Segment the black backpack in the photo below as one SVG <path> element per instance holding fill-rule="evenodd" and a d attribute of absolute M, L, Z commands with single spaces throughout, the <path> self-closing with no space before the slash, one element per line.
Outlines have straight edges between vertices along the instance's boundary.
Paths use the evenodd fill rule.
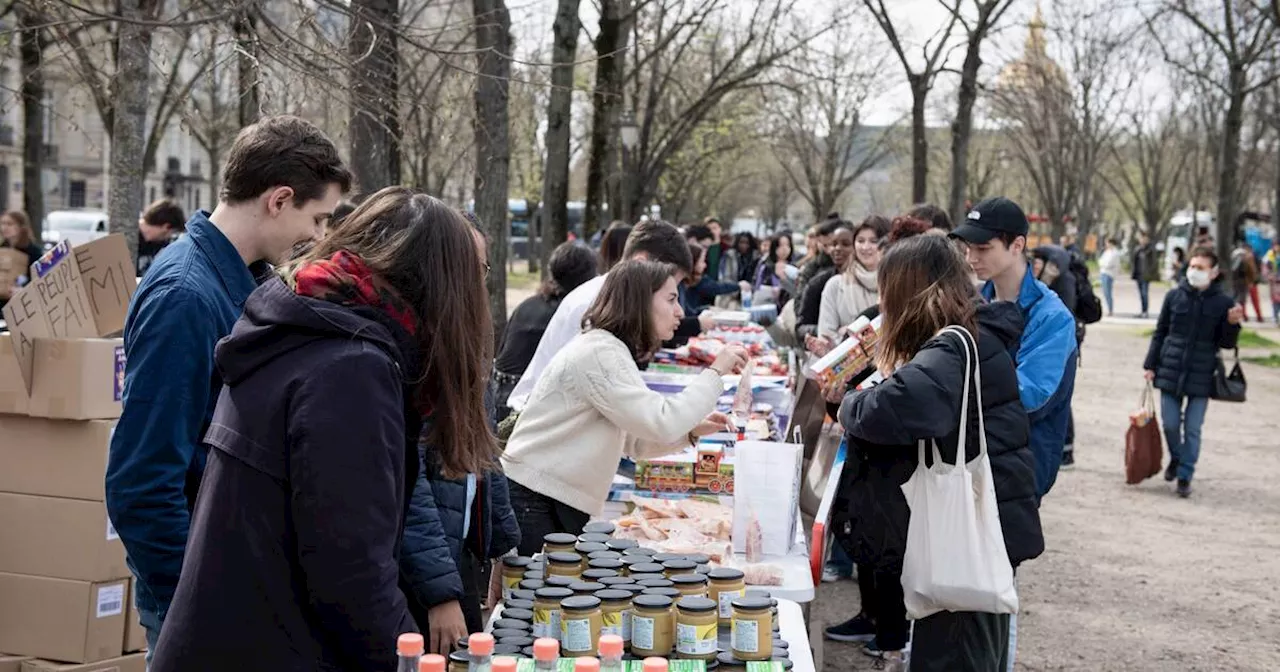
<path fill-rule="evenodd" d="M 1091 324 L 1101 320 L 1103 313 L 1102 303 L 1093 290 L 1089 277 L 1088 269 L 1082 257 L 1075 253 L 1070 253 L 1069 270 L 1076 279 L 1076 292 L 1077 296 L 1075 317 L 1084 324 Z"/>

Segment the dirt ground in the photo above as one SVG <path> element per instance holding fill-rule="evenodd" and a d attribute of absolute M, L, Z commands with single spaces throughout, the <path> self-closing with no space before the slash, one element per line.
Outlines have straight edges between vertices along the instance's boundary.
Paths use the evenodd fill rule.
<path fill-rule="evenodd" d="M 1074 398 L 1077 467 L 1062 473 L 1040 509 L 1048 550 L 1039 558 L 1024 564 L 1018 573 L 1022 612 L 1018 620 L 1018 670 L 1280 670 L 1280 449 L 1280 369 L 1246 365 L 1250 399 L 1246 404 L 1211 403 L 1191 500 L 1180 500 L 1159 476 L 1135 487 L 1123 482 L 1123 447 L 1128 414 L 1137 404 L 1142 387 L 1141 366 L 1148 341 L 1141 325 L 1123 319 L 1090 326 Z M 855 582 L 823 584 L 811 614 L 813 632 L 851 616 L 858 601 Z M 877 669 L 854 645 L 821 641 L 815 636 L 827 672 Z M 1259 332 L 1277 341 L 1276 329 Z"/>

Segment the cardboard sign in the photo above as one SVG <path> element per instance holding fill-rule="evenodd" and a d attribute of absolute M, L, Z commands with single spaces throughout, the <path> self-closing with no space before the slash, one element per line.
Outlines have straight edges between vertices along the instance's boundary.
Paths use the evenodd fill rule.
<path fill-rule="evenodd" d="M 37 338 L 55 338 L 64 339 L 109 337 L 122 333 L 129 302 L 136 288 L 136 277 L 124 237 L 120 235 L 111 235 L 74 248 L 64 241 L 49 251 L 30 267 L 32 282 L 15 294 L 3 311 L 5 320 L 14 338 L 13 346 L 28 392 L 32 388 L 34 343 Z"/>
<path fill-rule="evenodd" d="M 122 342 L 118 339 L 37 339 L 33 353 L 34 378 L 28 405 L 30 416 L 69 420 L 113 419 L 119 417 L 121 410 L 121 384 L 124 364 Z"/>

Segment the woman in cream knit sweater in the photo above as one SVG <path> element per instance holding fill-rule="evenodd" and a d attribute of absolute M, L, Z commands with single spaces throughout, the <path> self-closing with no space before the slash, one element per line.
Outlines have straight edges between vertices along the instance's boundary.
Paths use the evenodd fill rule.
<path fill-rule="evenodd" d="M 663 395 L 649 389 L 640 375 L 639 362 L 647 361 L 663 341 L 671 338 L 683 315 L 678 299 L 676 271 L 668 265 L 645 261 L 627 261 L 615 267 L 609 274 L 599 296 L 583 318 L 584 330 L 556 355 L 539 380 L 519 418 L 501 459 L 510 487 L 512 504 L 522 529 L 521 554 L 528 555 L 540 549 L 545 535 L 552 532 L 580 533 L 590 516 L 598 513 L 604 503 L 621 457 L 656 457 L 678 451 L 700 437 L 726 428 L 727 416 L 713 411 L 723 388 L 721 376 L 738 369 L 746 360 L 740 345 L 730 345 L 678 395 Z"/>
<path fill-rule="evenodd" d="M 830 279 L 823 289 L 818 326 L 818 336 L 833 345 L 843 339 L 840 329 L 850 324 L 865 310 L 878 302 L 877 269 L 880 258 L 879 242 L 887 227 L 887 221 L 882 217 L 873 214 L 861 222 L 854 230 L 854 256 L 844 271 Z"/>

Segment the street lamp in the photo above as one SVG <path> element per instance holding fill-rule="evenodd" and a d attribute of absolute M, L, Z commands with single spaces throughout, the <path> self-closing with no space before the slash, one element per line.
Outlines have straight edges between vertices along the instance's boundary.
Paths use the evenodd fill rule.
<path fill-rule="evenodd" d="M 634 150 L 638 144 L 639 140 L 639 128 L 635 121 L 634 116 L 629 112 L 624 112 L 619 121 L 619 134 L 622 145 L 629 151 Z"/>
<path fill-rule="evenodd" d="M 618 121 L 618 132 L 623 151 L 621 153 L 622 176 L 619 192 L 621 202 L 619 210 L 622 220 L 630 224 L 633 220 L 632 208 L 634 183 L 632 153 L 639 144 L 639 129 L 631 112 L 623 112 Z"/>

